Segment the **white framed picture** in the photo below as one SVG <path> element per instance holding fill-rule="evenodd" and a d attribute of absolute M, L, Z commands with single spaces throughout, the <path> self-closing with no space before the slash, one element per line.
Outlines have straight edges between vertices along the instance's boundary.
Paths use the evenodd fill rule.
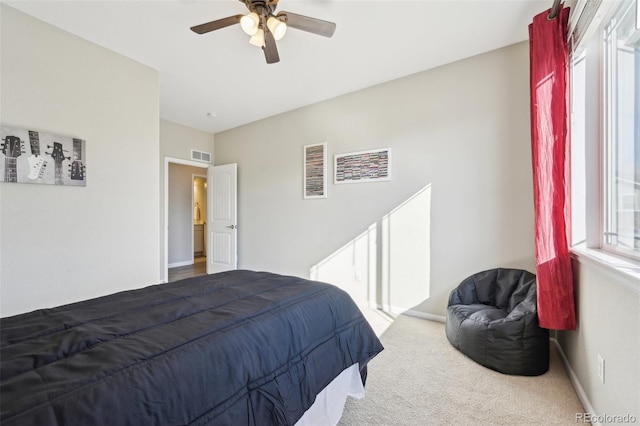
<path fill-rule="evenodd" d="M 377 149 L 355 152 L 334 155 L 334 184 L 357 183 L 374 182 L 391 180 L 391 148 Z"/>
<path fill-rule="evenodd" d="M 0 146 L 0 182 L 45 184 L 75 186 L 86 186 L 86 159 L 85 140 L 73 137 L 50 134 L 32 130 L 7 127 L 2 126 L 0 130 L 2 142 Z"/>
<path fill-rule="evenodd" d="M 304 146 L 304 158 L 303 163 L 304 170 L 303 174 L 304 178 L 304 199 L 327 198 L 327 142 Z"/>

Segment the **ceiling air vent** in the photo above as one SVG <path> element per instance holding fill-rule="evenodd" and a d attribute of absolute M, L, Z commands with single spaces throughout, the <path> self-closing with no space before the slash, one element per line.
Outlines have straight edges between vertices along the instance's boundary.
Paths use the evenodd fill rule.
<path fill-rule="evenodd" d="M 211 163 L 211 153 L 195 150 L 191 149 L 191 159 L 194 160 L 209 163 Z"/>

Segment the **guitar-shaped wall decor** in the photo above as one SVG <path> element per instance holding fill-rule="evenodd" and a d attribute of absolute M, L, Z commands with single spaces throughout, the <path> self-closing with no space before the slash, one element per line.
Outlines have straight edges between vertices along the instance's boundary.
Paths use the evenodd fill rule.
<path fill-rule="evenodd" d="M 58 142 L 53 142 L 54 146 L 48 145 L 47 148 L 53 148 L 53 151 L 49 155 L 54 159 L 55 169 L 55 185 L 64 185 L 62 168 L 62 164 L 64 160 L 70 160 L 72 157 L 65 157 L 63 147 L 62 149 L 62 144 Z"/>
<path fill-rule="evenodd" d="M 70 167 L 70 178 L 73 180 L 85 180 L 85 167 L 82 161 L 82 150 L 83 140 L 73 138 L 73 161 Z"/>
<path fill-rule="evenodd" d="M 4 143 L 2 145 L 2 152 L 5 156 L 5 165 L 4 182 L 17 182 L 17 159 L 22 153 L 22 142 L 20 138 L 16 136 L 11 136 L 7 135 L 4 139 Z"/>
<path fill-rule="evenodd" d="M 86 186 L 87 182 L 86 161 L 87 155 L 86 142 L 83 138 L 51 134 L 26 128 L 13 128 L 0 125 L 0 182 L 4 182 L 69 186 Z"/>
<path fill-rule="evenodd" d="M 46 165 L 46 161 L 44 156 L 40 155 L 39 133 L 35 131 L 28 131 L 30 140 L 31 154 L 27 159 L 29 166 L 29 173 L 27 177 L 31 180 L 35 180 L 43 177 L 45 171 Z"/>

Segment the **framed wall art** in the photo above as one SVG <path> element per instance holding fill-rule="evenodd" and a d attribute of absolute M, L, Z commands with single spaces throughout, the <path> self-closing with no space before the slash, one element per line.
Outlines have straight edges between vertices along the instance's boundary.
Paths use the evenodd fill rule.
<path fill-rule="evenodd" d="M 327 142 L 304 146 L 304 199 L 323 198 L 327 198 Z"/>
<path fill-rule="evenodd" d="M 1 127 L 0 131 L 2 141 L 0 145 L 0 182 L 48 184 L 74 186 L 86 186 L 86 175 L 85 140 L 77 138 L 53 135 L 31 130 Z"/>
<path fill-rule="evenodd" d="M 385 181 L 391 180 L 391 148 L 384 148 L 371 150 L 334 155 L 334 183 L 337 184 Z"/>

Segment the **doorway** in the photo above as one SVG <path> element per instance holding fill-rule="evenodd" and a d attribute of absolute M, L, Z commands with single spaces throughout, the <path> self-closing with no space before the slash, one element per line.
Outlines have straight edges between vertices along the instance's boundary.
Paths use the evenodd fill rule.
<path fill-rule="evenodd" d="M 194 267 L 198 266 L 206 272 L 207 242 L 208 228 L 207 217 L 207 190 L 208 184 L 206 175 L 192 174 L 193 188 L 192 194 L 193 218 L 193 245 Z M 194 271 L 194 275 L 201 275 L 200 271 Z"/>
<path fill-rule="evenodd" d="M 183 264 L 172 259 L 172 266 L 177 268 L 193 265 L 193 255 L 194 217 L 198 217 L 193 195 L 194 175 L 203 176 L 202 172 L 206 172 L 206 212 L 200 207 L 200 217 L 206 224 L 204 240 L 206 244 L 206 251 L 205 273 L 209 274 L 237 268 L 237 163 L 215 166 L 165 156 L 164 179 L 164 198 L 163 233 L 164 241 L 161 271 L 162 282 L 169 282 L 170 250 L 174 248 L 169 244 L 170 234 L 175 231 L 170 224 L 173 220 L 169 209 L 176 204 L 184 205 L 178 199 L 185 198 L 185 194 L 189 194 L 188 211 L 185 216 L 189 219 L 191 229 L 187 231 L 191 237 L 180 240 L 189 252 L 189 257 L 183 253 L 182 257 L 190 260 L 182 260 Z M 179 165 L 195 167 L 197 169 L 190 169 L 186 187 L 181 187 L 174 192 L 172 186 L 173 174 L 186 173 Z M 177 226 L 184 226 L 185 221 L 179 220 Z M 189 241 L 187 246 L 184 241 Z"/>
<path fill-rule="evenodd" d="M 164 251 L 162 272 L 163 282 L 168 282 L 183 278 L 206 274 L 206 249 L 207 181 L 207 169 L 209 165 L 194 161 L 165 157 L 164 180 Z"/>

